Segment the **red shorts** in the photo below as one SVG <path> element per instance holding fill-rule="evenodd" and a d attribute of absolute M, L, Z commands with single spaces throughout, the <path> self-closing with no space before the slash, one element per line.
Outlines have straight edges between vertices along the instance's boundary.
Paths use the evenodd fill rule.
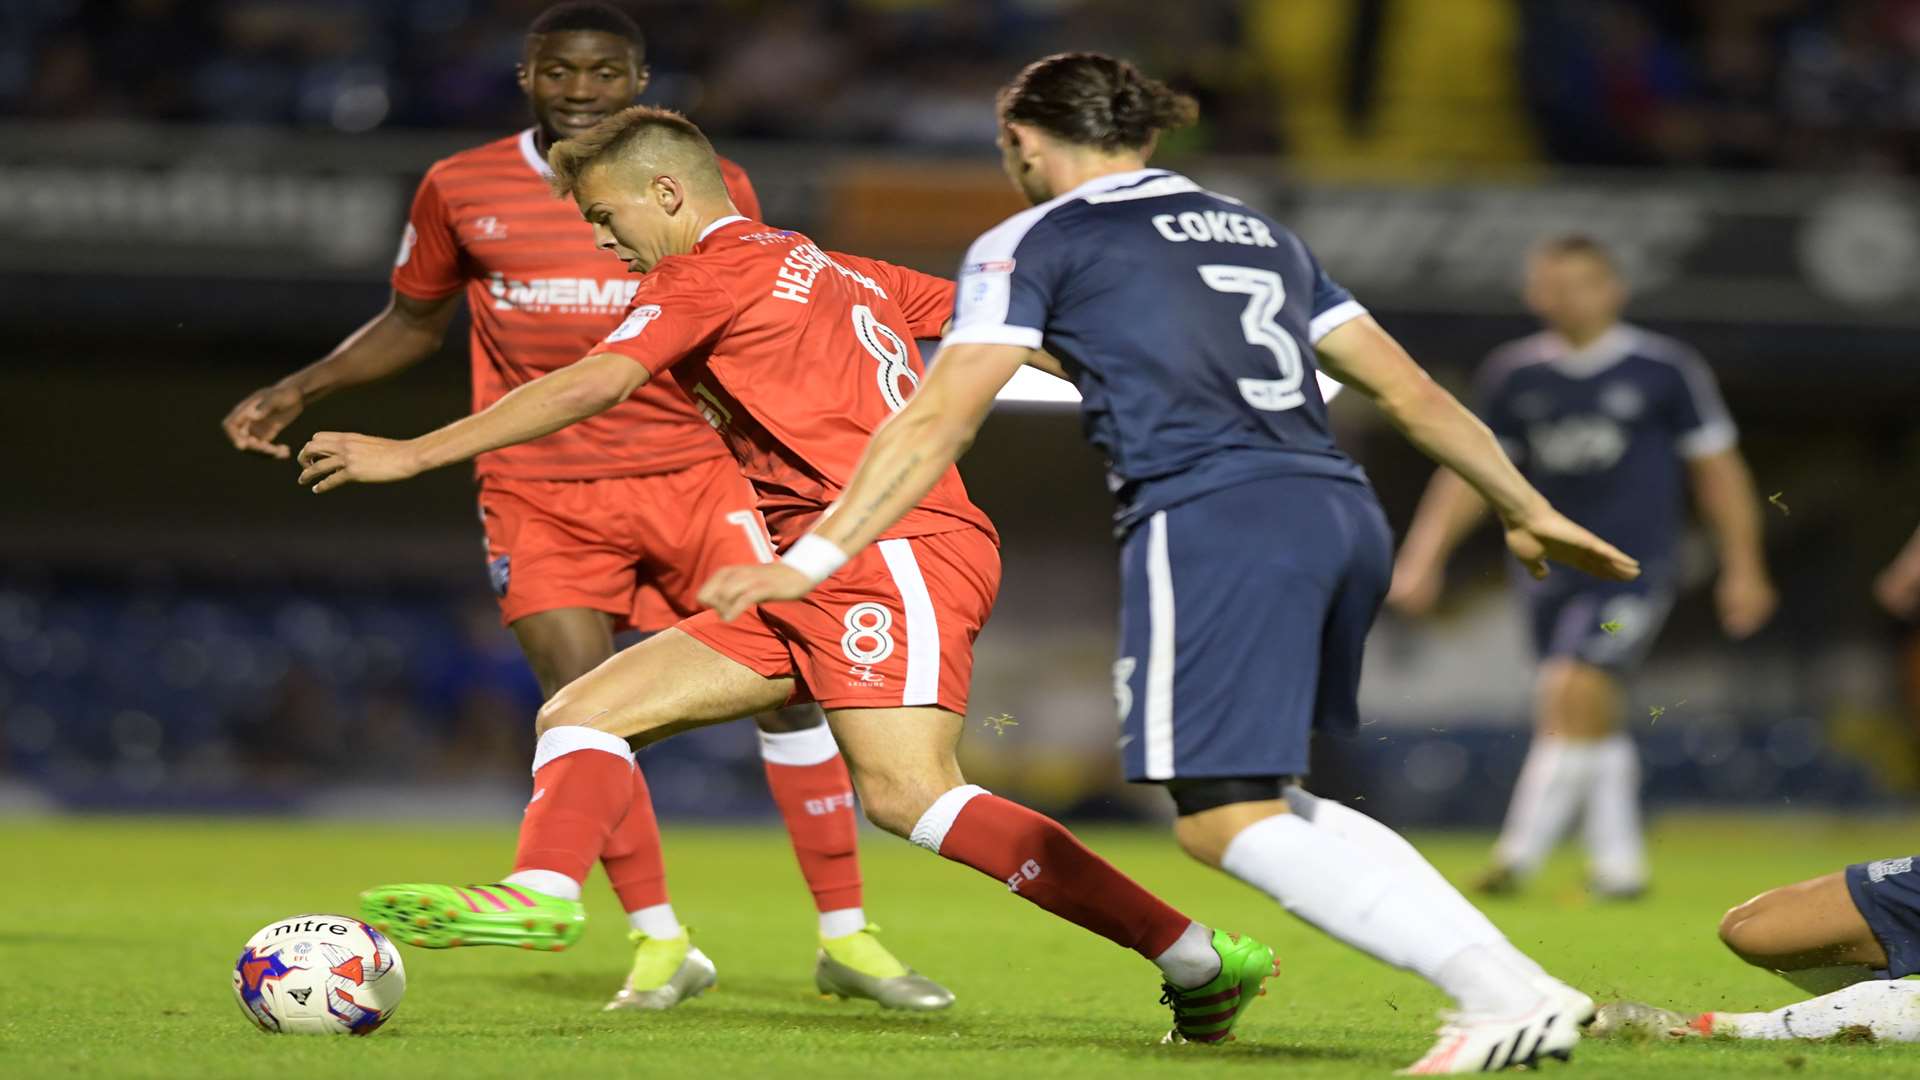
<path fill-rule="evenodd" d="M 492 582 L 506 624 L 543 611 L 585 607 L 612 615 L 618 629 L 660 630 L 699 610 L 694 595 L 710 574 L 725 565 L 771 561 L 772 547 L 755 506 L 754 492 L 731 458 L 721 457 L 666 473 L 572 481 L 484 478 L 478 495 Z"/>
<path fill-rule="evenodd" d="M 998 548 L 992 537 L 972 527 L 933 535 L 884 540 L 868 547 L 803 600 L 761 605 L 728 624 L 708 609 L 680 623 L 678 628 L 718 652 L 767 678 L 793 677 L 797 680 L 794 702 L 817 701 L 824 709 L 934 706 L 965 715 L 970 687 L 973 643 L 992 610 L 1001 572 Z"/>

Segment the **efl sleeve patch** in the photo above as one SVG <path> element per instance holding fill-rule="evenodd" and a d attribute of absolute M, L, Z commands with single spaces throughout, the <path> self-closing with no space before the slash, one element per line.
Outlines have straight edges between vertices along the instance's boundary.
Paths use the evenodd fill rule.
<path fill-rule="evenodd" d="M 622 323 L 605 337 L 606 342 L 617 342 L 631 339 L 637 336 L 655 319 L 662 313 L 658 304 L 642 304 L 633 309 Z"/>

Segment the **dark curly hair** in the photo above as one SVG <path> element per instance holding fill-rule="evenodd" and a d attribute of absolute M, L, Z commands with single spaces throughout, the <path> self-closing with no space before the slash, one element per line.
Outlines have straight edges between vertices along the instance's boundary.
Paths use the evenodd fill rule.
<path fill-rule="evenodd" d="M 1056 53 L 1030 63 L 997 94 L 997 111 L 1002 122 L 1028 123 L 1064 140 L 1109 151 L 1145 148 L 1164 130 L 1192 125 L 1199 115 L 1195 99 L 1143 74 L 1131 62 L 1098 53 Z"/>

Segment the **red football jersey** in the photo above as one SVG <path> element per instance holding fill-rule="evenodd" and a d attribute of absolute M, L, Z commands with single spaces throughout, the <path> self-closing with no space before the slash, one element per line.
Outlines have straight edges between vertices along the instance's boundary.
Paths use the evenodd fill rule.
<path fill-rule="evenodd" d="M 439 299 L 465 289 L 471 314 L 472 403 L 477 412 L 524 383 L 579 360 L 618 323 L 640 281 L 616 257 L 595 247 L 591 229 L 571 201 L 555 198 L 548 184 L 549 171 L 530 130 L 437 161 L 419 185 L 391 280 L 395 291 L 419 299 Z M 672 471 L 726 453 L 693 405 L 667 380 L 660 380 L 609 411 L 531 442 L 483 454 L 476 461 L 477 474 L 548 480 L 584 479 Z M 731 197 L 743 213 L 758 216 L 758 202 L 743 170 L 723 158 L 721 165 Z"/>
<path fill-rule="evenodd" d="M 804 235 L 732 216 L 709 227 L 691 254 L 664 258 L 642 280 L 626 319 L 590 352 L 614 352 L 636 360 L 657 376 L 668 369 L 719 432 L 755 489 L 770 532 L 782 547 L 798 538 L 844 492 L 876 427 L 903 406 L 925 372 L 913 339 L 937 337 L 953 309 L 954 283 L 873 259 L 822 251 Z M 922 502 L 883 536 L 912 537 L 974 526 L 994 536 L 988 517 L 970 502 L 956 469 L 950 469 Z"/>

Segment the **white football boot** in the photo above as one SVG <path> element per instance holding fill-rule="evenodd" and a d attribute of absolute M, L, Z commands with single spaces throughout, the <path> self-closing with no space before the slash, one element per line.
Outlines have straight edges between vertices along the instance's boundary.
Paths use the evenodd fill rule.
<path fill-rule="evenodd" d="M 1586 994 L 1556 981 L 1542 984 L 1543 995 L 1533 1008 L 1516 1016 L 1494 1016 L 1483 1014 L 1453 1014 L 1440 1027 L 1437 1041 L 1428 1053 L 1396 1075 L 1434 1075 L 1500 1071 L 1513 1066 L 1536 1066 L 1543 1057 L 1567 1061 L 1581 1037 L 1583 1028 L 1594 1019 L 1595 1005 Z"/>

